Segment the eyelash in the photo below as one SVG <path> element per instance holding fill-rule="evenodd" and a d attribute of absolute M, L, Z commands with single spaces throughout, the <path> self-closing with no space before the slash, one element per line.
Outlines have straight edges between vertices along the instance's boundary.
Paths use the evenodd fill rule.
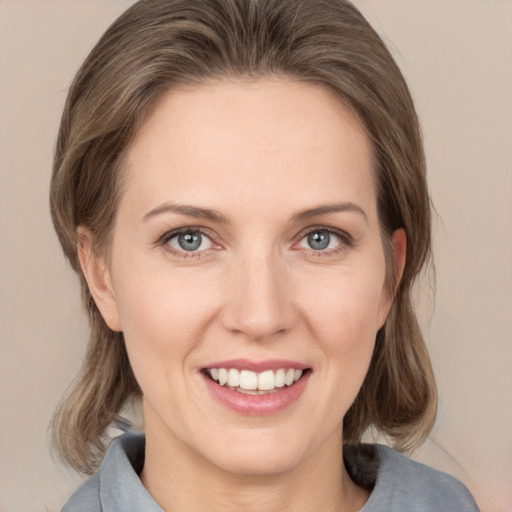
<path fill-rule="evenodd" d="M 157 243 L 157 245 L 161 245 L 164 249 L 175 257 L 186 259 L 198 259 L 203 255 L 206 250 L 200 251 L 194 251 L 178 250 L 170 246 L 169 243 L 172 239 L 182 234 L 192 233 L 196 234 L 196 233 L 209 239 L 213 245 L 220 246 L 214 242 L 212 232 L 199 227 L 188 226 L 182 228 L 176 229 L 166 233 L 161 237 Z"/>
<path fill-rule="evenodd" d="M 355 247 L 355 242 L 353 237 L 345 231 L 326 226 L 311 226 L 302 231 L 297 237 L 298 241 L 294 243 L 294 247 L 298 246 L 298 244 L 308 236 L 314 233 L 325 233 L 334 234 L 341 241 L 337 247 L 325 250 L 315 250 L 311 248 L 309 251 L 308 256 L 319 257 L 329 257 L 351 248 Z"/>
<path fill-rule="evenodd" d="M 304 230 L 295 237 L 297 241 L 293 243 L 293 248 L 297 248 L 299 243 L 311 234 L 321 232 L 333 234 L 339 238 L 340 242 L 337 247 L 325 250 L 318 250 L 310 249 L 309 254 L 315 257 L 325 257 L 337 254 L 340 252 L 354 247 L 355 243 L 353 237 L 345 231 L 325 226 L 311 226 Z M 190 233 L 199 234 L 209 239 L 214 246 L 220 247 L 220 244 L 216 243 L 212 232 L 200 227 L 187 226 L 167 232 L 158 240 L 156 245 L 160 245 L 175 257 L 186 259 L 192 258 L 197 259 L 201 258 L 208 249 L 200 251 L 194 251 L 178 250 L 170 246 L 169 243 L 172 239 L 182 234 Z M 300 251 L 300 248 L 295 249 Z"/>

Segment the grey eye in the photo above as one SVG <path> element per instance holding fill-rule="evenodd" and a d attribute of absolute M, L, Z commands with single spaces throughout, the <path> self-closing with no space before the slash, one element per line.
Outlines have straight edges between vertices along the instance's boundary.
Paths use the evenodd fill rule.
<path fill-rule="evenodd" d="M 323 251 L 327 249 L 335 249 L 343 243 L 341 237 L 337 234 L 325 229 L 317 229 L 310 232 L 302 238 L 298 246 L 305 249 L 311 249 L 315 251 Z"/>
<path fill-rule="evenodd" d="M 326 231 L 318 231 L 311 233 L 307 236 L 307 240 L 309 247 L 315 250 L 323 250 L 329 247 L 331 239 L 330 233 Z"/>
<path fill-rule="evenodd" d="M 186 232 L 178 233 L 169 240 L 169 245 L 175 249 L 190 252 L 207 249 L 211 247 L 212 243 L 209 238 L 198 231 L 190 231 Z"/>
<path fill-rule="evenodd" d="M 178 235 L 177 240 L 179 245 L 181 249 L 188 251 L 192 251 L 196 250 L 201 246 L 202 238 L 201 234 L 197 233 L 186 233 Z"/>

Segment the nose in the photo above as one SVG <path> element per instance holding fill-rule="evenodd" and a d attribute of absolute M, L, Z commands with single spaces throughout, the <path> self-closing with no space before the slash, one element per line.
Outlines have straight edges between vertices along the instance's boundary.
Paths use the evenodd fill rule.
<path fill-rule="evenodd" d="M 289 280 L 285 266 L 274 255 L 256 256 L 251 254 L 241 258 L 230 276 L 229 283 L 226 283 L 226 300 L 222 316 L 224 327 L 231 332 L 242 334 L 254 341 L 260 341 L 272 339 L 289 331 L 293 326 L 297 319 L 296 309 L 293 304 Z"/>

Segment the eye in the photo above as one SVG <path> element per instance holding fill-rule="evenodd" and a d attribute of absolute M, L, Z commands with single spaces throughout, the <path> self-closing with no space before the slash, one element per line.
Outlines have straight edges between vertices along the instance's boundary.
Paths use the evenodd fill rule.
<path fill-rule="evenodd" d="M 337 249 L 343 242 L 342 237 L 335 233 L 326 229 L 316 229 L 306 234 L 299 242 L 298 246 L 302 248 L 311 249 L 315 251 L 323 251 L 331 249 Z"/>
<path fill-rule="evenodd" d="M 211 248 L 213 244 L 210 238 L 200 231 L 194 230 L 189 230 L 172 233 L 168 238 L 166 242 L 171 248 L 177 251 L 196 252 L 202 251 Z"/>

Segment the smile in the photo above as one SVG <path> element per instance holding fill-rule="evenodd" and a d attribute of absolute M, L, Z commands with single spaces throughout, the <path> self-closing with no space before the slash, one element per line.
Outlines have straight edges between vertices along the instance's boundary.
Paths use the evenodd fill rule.
<path fill-rule="evenodd" d="M 200 374 L 203 378 L 203 382 L 215 402 L 239 414 L 253 416 L 266 416 L 278 413 L 287 409 L 300 398 L 307 388 L 313 369 L 300 362 L 282 359 L 278 359 L 257 362 L 246 359 L 233 359 L 229 360 L 213 362 L 201 369 Z"/>
<path fill-rule="evenodd" d="M 291 386 L 299 380 L 303 374 L 303 369 L 287 368 L 280 368 L 276 370 L 267 369 L 261 372 L 257 372 L 249 370 L 239 370 L 235 368 L 209 368 L 204 371 L 209 377 L 220 385 L 240 393 L 255 395 L 274 393 L 283 388 Z"/>

